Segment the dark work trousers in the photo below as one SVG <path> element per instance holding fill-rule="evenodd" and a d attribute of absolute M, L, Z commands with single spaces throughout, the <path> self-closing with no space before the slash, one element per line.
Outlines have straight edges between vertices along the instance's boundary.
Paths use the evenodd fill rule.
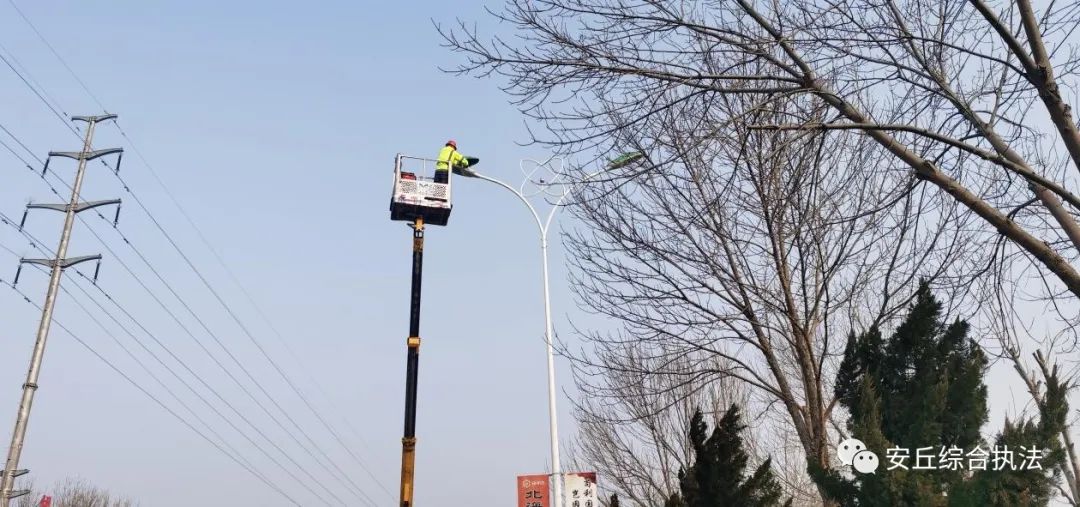
<path fill-rule="evenodd" d="M 435 173 L 434 182 L 444 184 L 448 183 L 448 179 L 449 171 L 447 170 L 436 170 Z"/>

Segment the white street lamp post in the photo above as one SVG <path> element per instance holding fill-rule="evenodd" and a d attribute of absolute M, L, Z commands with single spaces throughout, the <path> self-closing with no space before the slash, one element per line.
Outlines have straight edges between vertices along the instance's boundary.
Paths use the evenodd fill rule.
<path fill-rule="evenodd" d="M 552 471 L 554 487 L 554 500 L 552 507 L 563 507 L 562 488 L 562 472 L 560 462 L 557 420 L 553 333 L 551 314 L 548 259 L 548 232 L 553 218 L 566 196 L 570 194 L 574 183 L 569 184 L 556 201 L 543 222 L 535 208 L 522 192 L 499 180 L 466 169 L 459 174 L 464 176 L 473 177 L 494 183 L 510 191 L 524 203 L 532 214 L 539 231 L 542 262 L 545 326 L 545 338 L 547 353 L 548 396 Z M 612 161 L 603 169 L 589 174 L 576 183 L 583 183 L 602 173 L 628 165 L 642 157 L 641 153 L 628 153 Z"/>
<path fill-rule="evenodd" d="M 542 262 L 545 327 L 545 338 L 547 353 L 547 370 L 551 457 L 554 491 L 554 497 L 553 507 L 562 507 L 562 487 L 557 420 L 555 372 L 552 321 L 551 319 L 547 237 L 550 224 L 556 210 L 563 199 L 561 197 L 549 213 L 545 221 L 541 223 L 541 218 L 534 207 L 522 193 L 501 181 L 473 172 L 474 177 L 494 183 L 510 191 L 524 203 L 532 214 L 540 233 L 540 243 Z"/>

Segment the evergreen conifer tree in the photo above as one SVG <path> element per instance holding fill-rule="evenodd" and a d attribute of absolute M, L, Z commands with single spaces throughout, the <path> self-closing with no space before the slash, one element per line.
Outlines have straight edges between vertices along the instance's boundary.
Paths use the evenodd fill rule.
<path fill-rule="evenodd" d="M 732 405 L 720 419 L 710 435 L 701 411 L 697 410 L 691 420 L 690 439 L 694 453 L 695 461 L 688 471 L 681 471 L 679 477 L 680 493 L 674 495 L 665 503 L 665 507 L 719 507 L 734 506 L 761 507 L 781 505 L 782 491 L 771 470 L 771 459 L 767 459 L 749 474 L 749 457 L 744 448 L 741 434 L 745 427 L 741 422 L 741 415 L 737 405 Z M 789 500 L 783 505 L 791 505 Z"/>
<path fill-rule="evenodd" d="M 1051 469 L 1064 458 L 1058 439 L 1068 409 L 1063 388 L 1055 376 L 1048 382 L 1047 391 L 1040 406 L 1040 419 L 1007 425 L 992 445 L 984 441 L 980 432 L 987 419 L 987 389 L 983 380 L 989 362 L 977 344 L 968 337 L 969 325 L 959 320 L 944 325 L 941 305 L 934 298 L 927 283 L 922 282 L 907 316 L 886 341 L 876 327 L 858 336 L 849 335 L 835 386 L 835 396 L 851 415 L 847 429 L 879 456 L 880 466 L 876 474 L 842 474 L 835 470 L 810 469 L 811 475 L 822 490 L 845 506 L 922 505 L 926 506 L 1025 505 L 1045 505 L 1051 497 L 1055 478 Z M 1021 446 L 1040 449 L 1042 470 L 992 470 L 968 470 L 968 453 L 977 450 L 988 451 L 996 445 L 1019 451 Z M 955 449 L 963 453 L 959 468 L 945 470 L 941 449 Z M 903 468 L 888 469 L 892 464 L 887 449 L 898 448 L 909 451 Z M 931 447 L 931 469 L 914 469 L 919 448 Z"/>

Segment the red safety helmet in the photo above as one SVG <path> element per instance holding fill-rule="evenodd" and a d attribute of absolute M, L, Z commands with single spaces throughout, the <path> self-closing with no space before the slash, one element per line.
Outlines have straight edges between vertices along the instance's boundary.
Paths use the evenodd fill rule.
<path fill-rule="evenodd" d="M 457 149 L 457 145 L 455 141 L 453 140 L 448 140 L 446 144 L 454 148 L 455 149 Z"/>

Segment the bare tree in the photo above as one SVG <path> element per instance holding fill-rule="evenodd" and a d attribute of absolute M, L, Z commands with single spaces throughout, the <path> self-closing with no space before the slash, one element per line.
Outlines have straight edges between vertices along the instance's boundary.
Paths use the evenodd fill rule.
<path fill-rule="evenodd" d="M 688 384 L 666 376 L 639 374 L 651 368 L 639 364 L 633 371 L 604 370 L 595 378 L 587 371 L 579 369 L 574 372 L 577 385 L 584 394 L 575 403 L 575 414 L 580 428 L 570 460 L 578 467 L 586 466 L 604 477 L 605 489 L 619 494 L 622 504 L 643 506 L 662 505 L 671 494 L 678 491 L 677 474 L 691 464 L 693 455 L 689 442 L 689 422 L 695 410 L 700 408 L 704 414 L 718 414 L 733 402 L 745 406 L 745 397 L 738 384 L 723 379 L 707 384 Z M 643 355 L 633 351 L 634 345 L 629 344 L 623 354 L 629 358 L 639 358 Z"/>
<path fill-rule="evenodd" d="M 1074 2 L 1049 1 L 1039 13 L 1028 0 L 1001 1 L 967 0 L 709 0 L 696 2 L 603 0 L 511 0 L 497 18 L 514 28 L 514 43 L 498 38 L 486 42 L 463 24 L 456 31 L 442 31 L 450 47 L 468 56 L 459 72 L 497 73 L 509 79 L 508 92 L 514 95 L 526 114 L 547 125 L 554 138 L 538 139 L 574 152 L 605 143 L 608 136 L 621 129 L 644 129 L 662 119 L 662 112 L 689 100 L 753 93 L 761 99 L 751 109 L 794 96 L 812 97 L 830 111 L 826 115 L 756 126 L 775 129 L 856 130 L 866 135 L 917 178 L 931 184 L 991 226 L 983 232 L 1003 236 L 1048 279 L 1050 295 L 1063 289 L 1080 296 L 1080 275 L 1069 260 L 1076 258 L 1080 231 L 1074 218 L 1080 199 L 1069 190 L 1080 167 L 1080 137 L 1064 92 L 1076 85 L 1075 30 L 1080 19 L 1080 7 Z M 747 121 L 737 112 L 729 120 Z"/>
<path fill-rule="evenodd" d="M 692 465 L 693 453 L 689 437 L 691 417 L 698 408 L 715 423 L 733 403 L 742 407 L 751 406 L 746 388 L 740 383 L 725 377 L 700 383 L 684 382 L 682 377 L 639 373 L 655 369 L 641 364 L 630 370 L 602 369 L 594 373 L 586 369 L 575 369 L 575 380 L 582 395 L 575 403 L 575 413 L 579 426 L 578 436 L 571 450 L 570 461 L 577 468 L 595 470 L 604 480 L 605 490 L 617 494 L 621 505 L 644 507 L 662 505 L 674 493 L 679 492 L 678 474 Z M 768 431 L 769 424 L 762 424 L 762 414 L 749 414 L 746 422 L 751 426 L 744 433 L 744 447 L 755 467 L 771 456 L 773 472 L 786 491 L 797 499 L 796 505 L 812 504 L 818 495 L 802 470 L 803 455 L 791 438 Z M 643 359 L 644 353 L 631 351 L 635 344 L 628 344 L 623 357 Z"/>
<path fill-rule="evenodd" d="M 1043 402 L 1046 389 L 1046 384 L 1052 376 L 1058 376 L 1058 365 L 1052 366 L 1042 352 L 1038 351 L 1033 355 L 1037 368 L 1036 372 L 1027 369 L 1019 356 L 1019 347 L 1009 347 L 1008 351 L 1012 362 L 1033 400 L 1037 403 Z M 1066 462 L 1058 468 L 1063 478 L 1063 484 L 1058 486 L 1058 493 L 1071 505 L 1078 505 L 1080 501 L 1080 463 L 1069 428 L 1073 425 L 1069 424 L 1061 434 L 1062 441 L 1066 455 Z M 1066 380 L 1065 390 L 1073 388 L 1071 381 Z"/>
<path fill-rule="evenodd" d="M 68 479 L 56 486 L 53 504 L 57 507 L 133 507 L 137 505 L 134 501 L 124 498 L 118 498 L 108 491 L 95 486 L 84 480 Z"/>
<path fill-rule="evenodd" d="M 1016 287 L 1057 315 L 1059 331 L 1072 339 L 1047 342 L 1075 347 L 1080 274 L 1074 266 L 1080 246 L 1079 199 L 1072 191 L 1080 165 L 1080 137 L 1070 105 L 1077 82 L 1076 28 L 1080 20 L 1080 3 L 1051 0 L 1034 5 L 1030 0 L 711 0 L 684 2 L 649 0 L 511 0 L 495 16 L 512 29 L 513 39 L 484 39 L 463 23 L 454 31 L 441 30 L 449 46 L 467 56 L 458 72 L 501 75 L 524 113 L 546 127 L 549 135 L 534 139 L 567 152 L 600 154 L 625 143 L 629 133 L 661 131 L 675 109 L 689 115 L 687 123 L 705 131 L 755 129 L 777 133 L 856 132 L 879 148 L 882 171 L 901 169 L 936 191 L 917 184 L 905 186 L 916 194 L 894 202 L 910 213 L 936 213 L 964 223 L 965 241 L 981 246 L 977 256 L 961 257 L 968 274 L 984 274 L 981 304 L 1003 320 L 1016 319 Z M 788 386 L 812 403 L 789 408 L 796 429 L 817 427 L 824 412 L 814 408 L 814 376 L 794 375 L 800 382 Z M 763 118 L 756 113 L 798 98 L 820 113 Z M 1026 372 L 1016 335 L 1001 334 L 1001 355 Z M 650 169 L 669 179 L 667 166 L 684 162 L 674 157 L 652 156 Z M 797 362 L 829 354 L 807 354 L 796 327 L 795 339 L 788 343 Z M 710 344 L 708 323 L 695 322 L 695 342 Z M 779 387 L 750 374 L 746 380 L 768 392 Z M 813 436 L 800 429 L 804 447 L 814 457 Z M 651 241 L 663 241 L 675 229 L 652 230 Z M 783 276 L 773 269 L 769 287 L 784 286 Z M 717 110 L 715 103 L 740 104 L 732 99 L 742 97 L 741 106 Z M 746 306 L 737 290 L 729 305 Z M 778 372 L 793 365 L 778 362 L 768 367 Z M 877 173 L 860 175 L 873 188 Z M 642 274 L 616 265 L 616 274 Z M 754 324 L 771 330 L 776 321 Z M 627 225 L 615 219 L 601 225 Z M 667 317 L 653 314 L 653 325 Z M 700 209 L 682 211 L 695 218 Z M 641 148 L 658 151 L 649 141 Z M 657 297 L 681 298 L 678 292 Z M 768 356 L 768 346 L 754 350 Z M 1017 322 L 1004 322 L 1003 332 Z"/>
<path fill-rule="evenodd" d="M 20 485 L 20 489 L 27 490 L 31 493 L 20 497 L 13 502 L 16 507 L 38 507 L 41 495 L 36 492 L 34 483 L 31 479 Z"/>
<path fill-rule="evenodd" d="M 17 507 L 38 507 L 40 501 L 45 494 L 53 498 L 51 503 L 52 507 L 137 507 L 137 503 L 130 499 L 115 497 L 112 493 L 93 485 L 86 480 L 70 478 L 57 483 L 50 492 L 37 491 L 31 482 L 24 487 L 32 492 L 17 499 Z"/>
<path fill-rule="evenodd" d="M 649 150 L 647 168 L 635 176 L 620 174 L 591 183 L 575 196 L 572 212 L 589 227 L 567 234 L 575 292 L 583 305 L 622 324 L 621 334 L 586 333 L 593 350 L 577 355 L 584 397 L 638 404 L 642 395 L 656 397 L 626 415 L 645 418 L 640 412 L 661 403 L 680 408 L 675 400 L 716 381 L 739 382 L 747 391 L 751 426 L 773 434 L 794 435 L 803 458 L 787 465 L 788 486 L 796 496 L 808 463 L 829 468 L 833 411 L 832 381 L 846 333 L 886 320 L 909 302 L 917 277 L 930 278 L 962 290 L 969 270 L 959 261 L 977 255 L 969 249 L 966 215 L 953 201 L 935 198 L 932 191 L 905 173 L 878 166 L 878 147 L 855 134 L 842 132 L 763 131 L 724 121 L 731 111 L 743 111 L 757 96 L 711 98 L 707 103 L 688 101 L 657 115 L 665 118 L 643 129 L 619 131 L 617 145 Z M 822 114 L 822 109 L 811 101 L 795 99 L 745 113 L 750 119 L 775 121 Z M 595 384 L 588 379 L 612 379 L 622 382 Z"/>

